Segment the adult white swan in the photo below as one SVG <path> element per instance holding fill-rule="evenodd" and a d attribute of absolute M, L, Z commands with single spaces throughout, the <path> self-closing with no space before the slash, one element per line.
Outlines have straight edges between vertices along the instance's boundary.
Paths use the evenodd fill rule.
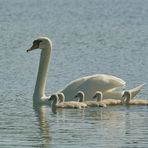
<path fill-rule="evenodd" d="M 124 80 L 121 79 L 117 77 L 110 75 L 100 74 L 96 74 L 98 75 L 95 75 L 83 77 L 74 81 L 73 81 L 70 83 L 63 89 L 58 92 L 60 92 L 64 93 L 66 100 L 73 100 L 74 97 L 76 93 L 80 90 L 84 92 L 85 94 L 86 100 L 89 100 L 95 93 L 95 92 L 99 90 L 100 91 L 103 93 L 104 98 L 121 98 L 123 94 L 122 91 L 118 92 L 112 91 L 116 88 L 124 86 L 125 84 Z M 33 41 L 33 46 L 26 51 L 28 52 L 38 48 L 42 49 L 41 52 L 39 67 L 36 83 L 34 92 L 33 97 L 33 102 L 36 103 L 46 102 L 45 99 L 46 101 L 48 97 L 45 96 L 45 89 L 47 77 L 48 70 L 48 66 L 51 53 L 52 49 L 52 44 L 49 38 L 45 37 L 40 37 Z M 129 91 L 131 92 L 133 97 L 141 90 L 142 86 L 143 85 L 141 85 Z"/>

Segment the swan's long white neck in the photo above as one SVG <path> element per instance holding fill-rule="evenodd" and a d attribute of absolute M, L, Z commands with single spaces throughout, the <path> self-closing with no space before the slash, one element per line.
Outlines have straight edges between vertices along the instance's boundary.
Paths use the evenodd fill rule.
<path fill-rule="evenodd" d="M 37 78 L 34 92 L 33 96 L 34 102 L 38 102 L 42 101 L 42 100 L 45 96 L 45 89 L 47 77 L 48 71 L 49 60 L 50 58 L 51 48 L 49 47 L 46 48 L 48 49 L 42 49 L 40 57 L 40 61 L 39 66 Z"/>

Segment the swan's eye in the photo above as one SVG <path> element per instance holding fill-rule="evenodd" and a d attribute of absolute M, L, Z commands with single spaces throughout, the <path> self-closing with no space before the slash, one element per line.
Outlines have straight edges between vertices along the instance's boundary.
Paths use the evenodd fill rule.
<path fill-rule="evenodd" d="M 34 40 L 33 43 L 33 45 L 35 45 L 39 46 L 40 42 L 42 42 L 42 40 Z"/>

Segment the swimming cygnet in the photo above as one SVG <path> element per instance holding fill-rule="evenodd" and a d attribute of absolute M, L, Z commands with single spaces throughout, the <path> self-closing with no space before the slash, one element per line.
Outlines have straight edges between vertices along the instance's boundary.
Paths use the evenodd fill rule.
<path fill-rule="evenodd" d="M 84 101 L 85 95 L 83 91 L 78 91 L 78 92 L 75 97 L 75 98 L 79 98 L 79 102 L 83 102 L 87 104 L 87 106 L 92 107 L 106 107 L 106 105 L 100 102 L 94 101 Z"/>
<path fill-rule="evenodd" d="M 121 100 L 113 99 L 104 99 L 103 101 L 103 96 L 102 92 L 98 91 L 97 91 L 94 96 L 93 98 L 96 98 L 98 103 L 99 102 L 100 102 L 107 105 L 107 106 L 110 105 L 121 105 L 122 103 L 122 101 Z"/>
<path fill-rule="evenodd" d="M 65 97 L 63 93 L 58 93 L 60 94 L 55 94 L 51 96 L 50 100 L 53 100 L 52 107 L 63 108 L 85 108 L 87 105 L 85 103 L 81 103 L 76 101 L 71 101 L 65 102 Z"/>
<path fill-rule="evenodd" d="M 131 101 L 132 96 L 130 92 L 129 91 L 125 91 L 122 97 L 124 98 L 124 103 L 128 105 L 148 105 L 148 100 L 140 99 L 132 99 Z"/>
<path fill-rule="evenodd" d="M 57 94 L 59 98 L 59 102 L 62 103 L 60 102 L 65 102 L 65 97 L 63 93 L 59 93 Z"/>

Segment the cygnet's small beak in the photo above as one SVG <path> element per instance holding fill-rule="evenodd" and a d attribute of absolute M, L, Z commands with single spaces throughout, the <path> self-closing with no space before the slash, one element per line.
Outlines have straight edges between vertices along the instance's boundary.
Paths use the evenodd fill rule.
<path fill-rule="evenodd" d="M 124 93 L 121 98 L 123 102 L 126 100 Z"/>
<path fill-rule="evenodd" d="M 96 95 L 95 95 L 91 98 L 95 99 L 96 97 Z"/>
<path fill-rule="evenodd" d="M 51 101 L 52 100 L 50 96 L 48 99 L 48 101 Z"/>
<path fill-rule="evenodd" d="M 32 47 L 26 50 L 28 52 L 38 48 L 38 45 L 37 44 L 33 44 Z"/>
<path fill-rule="evenodd" d="M 122 98 L 125 98 L 125 95 L 123 93 Z"/>
<path fill-rule="evenodd" d="M 79 96 L 75 95 L 74 98 L 77 98 Z"/>

